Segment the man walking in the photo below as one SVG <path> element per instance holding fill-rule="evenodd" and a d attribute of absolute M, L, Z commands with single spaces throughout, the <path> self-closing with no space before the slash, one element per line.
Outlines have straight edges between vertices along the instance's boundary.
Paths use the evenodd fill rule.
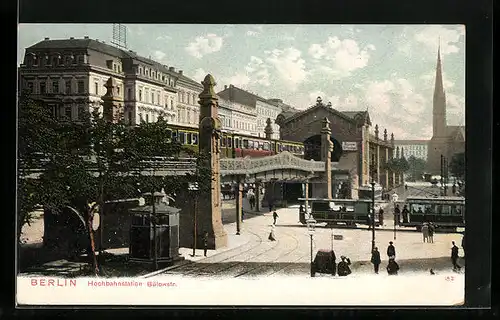
<path fill-rule="evenodd" d="M 379 266 L 381 262 L 380 253 L 377 248 L 376 246 L 372 252 L 371 262 L 372 262 L 374 266 L 374 270 L 377 275 L 379 271 Z"/>
<path fill-rule="evenodd" d="M 456 246 L 454 241 L 452 241 L 452 245 L 453 245 L 451 249 L 451 258 L 453 266 L 453 270 L 456 271 L 460 271 L 461 267 L 461 266 L 458 265 L 457 261 L 459 256 L 458 255 L 459 248 Z"/>
<path fill-rule="evenodd" d="M 379 217 L 379 222 L 380 226 L 383 226 L 384 225 L 383 220 L 384 222 L 384 211 L 382 207 L 381 206 L 378 213 Z"/>
<path fill-rule="evenodd" d="M 279 217 L 277 213 L 276 212 L 275 210 L 273 213 L 273 218 L 274 220 L 273 225 L 276 225 L 277 218 Z"/>
<path fill-rule="evenodd" d="M 396 253 L 395 248 L 392 241 L 391 242 L 390 240 L 389 245 L 387 249 L 387 254 L 389 258 L 392 257 L 394 257 L 395 259 Z"/>
<path fill-rule="evenodd" d="M 423 242 L 426 243 L 424 242 L 429 242 L 429 228 L 428 224 L 424 222 L 423 227 L 422 225 Z"/>
<path fill-rule="evenodd" d="M 204 254 L 205 258 L 207 256 L 208 244 L 208 232 L 206 231 L 205 230 L 203 239 L 204 245 Z"/>
<path fill-rule="evenodd" d="M 435 229 L 435 227 L 433 223 L 430 223 L 428 229 L 429 227 L 428 234 L 428 241 L 429 243 L 433 243 L 433 236 Z"/>

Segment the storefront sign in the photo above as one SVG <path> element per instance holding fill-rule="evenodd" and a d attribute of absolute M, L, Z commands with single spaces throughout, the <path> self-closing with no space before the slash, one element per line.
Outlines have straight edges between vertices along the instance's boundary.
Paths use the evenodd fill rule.
<path fill-rule="evenodd" d="M 357 142 L 342 142 L 342 150 L 345 151 L 357 151 Z"/>

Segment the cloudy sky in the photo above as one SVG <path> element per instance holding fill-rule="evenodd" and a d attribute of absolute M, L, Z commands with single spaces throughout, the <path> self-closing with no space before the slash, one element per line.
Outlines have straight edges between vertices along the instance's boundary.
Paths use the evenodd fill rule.
<path fill-rule="evenodd" d="M 465 125 L 465 27 L 461 25 L 189 25 L 142 25 L 126 24 L 128 48 L 170 66 L 182 69 L 187 76 L 199 81 L 209 72 L 216 78 L 218 92 L 226 85 L 232 84 L 267 98 L 281 98 L 287 103 L 299 109 L 304 109 L 314 104 L 319 95 L 339 110 L 369 110 L 373 122 L 395 134 L 396 139 L 426 139 L 432 136 L 432 98 L 438 45 L 440 41 L 448 108 L 447 113 L 448 125 Z M 48 37 L 52 39 L 87 36 L 108 42 L 112 41 L 112 24 L 24 24 L 19 26 L 19 42 L 18 59 L 20 64 L 25 48 Z"/>

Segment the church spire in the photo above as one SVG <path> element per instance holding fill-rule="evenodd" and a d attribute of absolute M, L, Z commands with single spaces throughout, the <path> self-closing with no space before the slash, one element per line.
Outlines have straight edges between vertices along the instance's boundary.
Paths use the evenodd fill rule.
<path fill-rule="evenodd" d="M 441 54 L 440 49 L 440 41 L 439 39 L 438 48 L 436 68 L 435 85 L 433 101 L 433 137 L 442 137 L 446 135 L 446 100 L 443 81 L 442 68 Z"/>

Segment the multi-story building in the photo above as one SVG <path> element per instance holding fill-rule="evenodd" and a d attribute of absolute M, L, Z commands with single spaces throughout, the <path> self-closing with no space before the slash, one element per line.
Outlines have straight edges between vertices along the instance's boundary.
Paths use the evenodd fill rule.
<path fill-rule="evenodd" d="M 398 151 L 399 149 L 399 157 L 404 156 L 407 160 L 411 156 L 427 161 L 428 145 L 429 140 L 395 140 L 395 146 Z"/>
<path fill-rule="evenodd" d="M 279 105 L 284 103 L 278 99 L 269 100 L 234 86 L 235 85 L 224 86 L 224 90 L 218 93 L 218 94 L 222 99 L 237 103 L 242 105 L 249 106 L 255 109 L 256 119 L 255 131 L 260 138 L 265 136 L 264 130 L 266 126 L 266 122 L 269 117 L 272 121 L 273 134 L 272 139 L 280 139 L 279 130 L 279 126 L 274 121 L 279 114 L 283 111 L 283 107 Z"/>
<path fill-rule="evenodd" d="M 125 121 L 131 124 L 138 124 L 142 121 L 155 122 L 161 114 L 169 123 L 185 126 L 198 127 L 200 110 L 197 98 L 203 89 L 202 85 L 183 74 L 182 70 L 177 71 L 174 67 L 164 65 L 139 55 L 131 50 L 125 50 L 100 41 L 85 37 L 81 39 L 72 38 L 52 40 L 47 38 L 26 49 L 24 60 L 19 69 L 20 85 L 53 108 L 55 116 L 76 120 L 92 105 L 101 108 L 101 98 L 106 92 L 105 84 L 111 76 L 115 79 L 117 86 L 116 94 L 123 100 L 122 110 Z M 258 127 L 256 104 L 250 105 L 221 98 L 219 102 L 221 120 L 224 129 L 239 133 L 254 135 L 263 134 L 264 120 Z M 261 118 L 268 114 L 273 119 L 272 114 L 261 107 Z"/>

